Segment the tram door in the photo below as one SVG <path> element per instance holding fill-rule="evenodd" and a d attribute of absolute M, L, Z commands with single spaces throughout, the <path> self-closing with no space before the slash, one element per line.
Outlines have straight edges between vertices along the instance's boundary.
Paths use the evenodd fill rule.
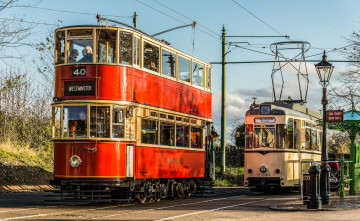
<path fill-rule="evenodd" d="M 131 178 L 134 177 L 134 145 L 132 144 L 127 144 L 126 147 L 126 176 L 127 178 Z"/>

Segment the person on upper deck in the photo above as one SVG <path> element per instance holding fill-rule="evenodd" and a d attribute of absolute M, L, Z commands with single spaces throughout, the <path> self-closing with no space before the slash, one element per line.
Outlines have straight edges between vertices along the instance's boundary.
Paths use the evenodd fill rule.
<path fill-rule="evenodd" d="M 77 49 L 72 49 L 71 51 L 70 49 L 69 62 L 70 63 L 75 63 L 77 60 L 79 54 Z"/>
<path fill-rule="evenodd" d="M 76 62 L 92 62 L 93 58 L 93 55 L 91 46 L 85 46 L 83 50 L 82 49 L 83 58 L 82 58 L 78 61 Z"/>

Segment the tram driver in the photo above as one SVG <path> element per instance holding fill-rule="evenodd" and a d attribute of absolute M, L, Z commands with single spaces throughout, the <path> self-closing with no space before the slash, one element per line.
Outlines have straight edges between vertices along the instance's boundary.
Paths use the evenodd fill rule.
<path fill-rule="evenodd" d="M 71 63 L 75 63 L 77 60 L 79 54 L 77 49 L 72 49 L 71 51 L 70 49 L 69 62 Z"/>
<path fill-rule="evenodd" d="M 83 50 L 82 49 L 83 58 L 82 58 L 77 62 L 92 62 L 93 56 L 93 54 L 91 46 L 87 45 L 89 46 L 85 46 Z"/>

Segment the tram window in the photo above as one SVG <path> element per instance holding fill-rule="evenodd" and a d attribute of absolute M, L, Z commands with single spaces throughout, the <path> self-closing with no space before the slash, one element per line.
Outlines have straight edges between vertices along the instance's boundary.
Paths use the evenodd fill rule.
<path fill-rule="evenodd" d="M 98 38 L 97 55 L 97 61 L 101 63 L 116 63 L 116 57 L 115 59 L 116 49 L 116 31 L 112 30 L 101 30 Z"/>
<path fill-rule="evenodd" d="M 132 65 L 132 36 L 134 36 L 130 33 L 121 31 L 120 34 L 120 49 L 119 58 L 119 62 L 122 64 Z"/>
<path fill-rule="evenodd" d="M 196 62 L 192 62 L 192 84 L 195 85 L 203 87 L 204 85 L 204 66 Z"/>
<path fill-rule="evenodd" d="M 301 127 L 300 129 L 301 122 L 300 120 L 294 119 L 294 147 L 295 149 L 299 149 L 301 145 Z"/>
<path fill-rule="evenodd" d="M 134 65 L 140 66 L 140 39 L 138 37 L 134 37 L 133 48 L 134 46 L 134 52 L 133 57 L 134 55 L 133 61 L 134 59 Z"/>
<path fill-rule="evenodd" d="M 160 118 L 166 119 L 166 114 L 160 113 Z"/>
<path fill-rule="evenodd" d="M 58 31 L 60 32 L 56 32 L 55 37 L 55 47 L 56 55 L 55 60 L 56 58 L 55 64 L 64 64 L 65 60 L 65 35 L 64 31 Z"/>
<path fill-rule="evenodd" d="M 293 124 L 293 119 L 291 118 L 289 118 L 287 124 L 287 148 L 292 149 L 294 149 L 294 144 L 293 139 L 294 135 Z"/>
<path fill-rule="evenodd" d="M 151 43 L 144 42 L 143 54 L 144 56 L 144 68 L 157 72 L 159 72 L 159 48 L 154 45 L 150 44 Z"/>
<path fill-rule="evenodd" d="M 245 136 L 246 148 L 253 148 L 253 125 L 246 125 L 245 132 Z"/>
<path fill-rule="evenodd" d="M 151 112 L 150 115 L 152 117 L 158 117 L 158 113 L 156 112 Z"/>
<path fill-rule="evenodd" d="M 69 40 L 68 43 L 69 47 L 68 48 L 69 51 L 67 52 L 68 56 L 68 61 L 69 63 L 82 62 L 92 62 L 93 60 L 93 40 L 91 39 L 85 39 L 83 40 Z"/>
<path fill-rule="evenodd" d="M 90 107 L 90 137 L 107 138 L 111 137 L 110 136 L 110 107 L 91 106 L 93 107 Z"/>
<path fill-rule="evenodd" d="M 182 118 L 180 117 L 176 117 L 176 121 L 182 122 Z"/>
<path fill-rule="evenodd" d="M 259 127 L 261 128 L 255 128 L 254 141 L 254 147 L 256 148 L 263 147 L 267 147 L 274 148 L 274 140 L 275 128 L 264 126 Z"/>
<path fill-rule="evenodd" d="M 190 82 L 190 60 L 180 56 L 178 56 L 178 79 L 182 81 L 189 82 Z"/>
<path fill-rule="evenodd" d="M 311 129 L 308 127 L 306 127 L 305 130 L 305 148 L 306 150 L 310 150 L 311 148 Z"/>
<path fill-rule="evenodd" d="M 61 138 L 61 107 L 54 107 L 52 108 L 53 112 L 53 122 L 54 134 L 54 138 Z"/>
<path fill-rule="evenodd" d="M 200 148 L 201 150 L 202 146 L 202 129 L 200 128 L 191 127 L 191 133 L 190 137 L 191 141 L 191 148 Z"/>
<path fill-rule="evenodd" d="M 211 68 L 209 67 L 206 68 L 207 83 L 207 89 L 211 89 Z"/>
<path fill-rule="evenodd" d="M 172 123 L 165 122 L 161 122 L 160 125 L 160 145 L 174 146 L 175 130 L 175 125 Z"/>
<path fill-rule="evenodd" d="M 176 146 L 181 147 L 189 147 L 189 126 L 179 125 L 177 125 L 176 128 Z"/>
<path fill-rule="evenodd" d="M 77 36 L 92 36 L 93 30 L 79 29 L 81 30 L 71 30 L 68 32 L 68 36 L 72 36 L 70 37 Z"/>
<path fill-rule="evenodd" d="M 124 138 L 124 112 L 123 108 L 117 107 L 114 106 L 112 114 L 112 137 L 115 138 Z"/>
<path fill-rule="evenodd" d="M 87 135 L 87 106 L 65 106 L 63 109 L 63 122 L 64 138 L 85 138 Z"/>
<path fill-rule="evenodd" d="M 311 130 L 311 148 L 312 150 L 316 150 L 318 149 L 317 142 L 318 137 L 317 136 L 317 130 L 316 125 L 312 124 L 311 127 L 312 125 Z"/>
<path fill-rule="evenodd" d="M 176 58 L 174 53 L 168 51 L 163 49 L 162 52 L 162 74 L 167 76 L 174 77 L 175 79 L 176 75 L 175 69 L 176 67 Z"/>
<path fill-rule="evenodd" d="M 286 131 L 285 126 L 287 125 L 281 124 L 277 124 L 276 127 L 276 148 L 285 148 L 285 143 Z"/>
<path fill-rule="evenodd" d="M 172 120 L 173 121 L 175 119 L 173 115 L 168 115 L 168 120 Z"/>
<path fill-rule="evenodd" d="M 183 118 L 183 122 L 185 123 L 189 123 L 190 121 L 190 119 L 188 118 Z"/>
<path fill-rule="evenodd" d="M 151 144 L 158 144 L 158 122 L 153 120 L 146 119 L 142 119 L 141 130 L 141 141 L 142 143 Z"/>

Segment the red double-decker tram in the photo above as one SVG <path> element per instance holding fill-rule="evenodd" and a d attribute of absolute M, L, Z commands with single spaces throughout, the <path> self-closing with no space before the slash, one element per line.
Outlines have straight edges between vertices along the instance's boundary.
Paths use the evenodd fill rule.
<path fill-rule="evenodd" d="M 211 73 L 211 65 L 178 50 L 159 40 L 153 38 L 139 31 L 115 26 L 72 26 L 57 29 L 55 33 L 55 92 L 53 105 L 54 177 L 50 184 L 56 185 L 63 199 L 70 197 L 92 200 L 114 200 L 125 196 L 134 198 L 142 202 L 161 199 L 170 196 L 177 198 L 185 197 L 196 191 L 199 186 L 199 179 L 206 177 L 207 155 L 205 138 L 208 132 L 212 114 Z"/>

